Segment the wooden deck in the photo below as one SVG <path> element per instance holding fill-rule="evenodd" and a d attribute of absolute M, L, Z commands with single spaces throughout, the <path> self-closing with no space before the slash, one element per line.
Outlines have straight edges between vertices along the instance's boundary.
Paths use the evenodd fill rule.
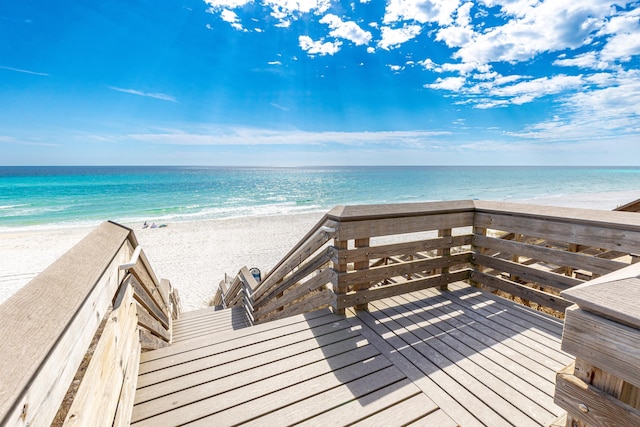
<path fill-rule="evenodd" d="M 214 308 L 209 308 L 183 313 L 180 318 L 173 322 L 172 335 L 172 340 L 173 344 L 186 340 L 221 332 L 236 330 L 251 326 L 251 323 L 244 308 L 242 307 L 235 307 L 224 310 L 218 310 Z"/>
<path fill-rule="evenodd" d="M 357 312 L 345 317 L 323 310 L 237 330 L 190 335 L 170 347 L 142 354 L 132 420 L 133 425 L 290 425 L 295 424 L 318 425 L 447 425 L 531 426 L 548 425 L 563 412 L 553 401 L 555 373 L 571 362 L 572 358 L 559 350 L 563 322 L 463 284 L 452 284 L 448 292 L 426 290 L 370 303 L 370 312 Z"/>

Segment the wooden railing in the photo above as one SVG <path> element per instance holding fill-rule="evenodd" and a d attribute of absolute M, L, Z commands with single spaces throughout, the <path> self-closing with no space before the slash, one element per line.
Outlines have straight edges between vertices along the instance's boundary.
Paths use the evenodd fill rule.
<path fill-rule="evenodd" d="M 251 308 L 256 322 L 262 322 L 330 305 L 339 314 L 347 308 L 365 309 L 369 301 L 431 287 L 445 289 L 449 283 L 466 280 L 475 285 L 517 300 L 533 308 L 555 311 L 558 316 L 571 304 L 559 292 L 624 267 L 637 260 L 640 252 L 640 222 L 636 215 L 621 212 L 599 211 L 480 201 L 454 201 L 429 203 L 338 207 L 327 213 L 322 219 L 278 265 L 256 286 L 252 288 Z M 235 303 L 240 304 L 243 299 L 235 297 Z"/>
<path fill-rule="evenodd" d="M 0 356 L 3 361 L 0 367 L 0 425 L 29 426 L 72 424 L 79 425 L 126 425 L 130 420 L 141 348 L 154 348 L 164 345 L 170 340 L 171 322 L 179 313 L 177 294 L 168 281 L 158 281 L 131 230 L 106 221 L 33 280 L 0 306 Z"/>
<path fill-rule="evenodd" d="M 640 426 L 640 303 L 640 264 L 636 264 L 561 293 L 564 297 L 576 303 L 567 310 L 561 349 L 577 357 L 575 361 L 557 373 L 556 381 L 555 403 L 568 411 L 566 426 Z"/>
<path fill-rule="evenodd" d="M 335 301 L 331 287 L 336 278 L 330 266 L 334 252 L 330 244 L 336 232 L 336 222 L 325 215 L 311 230 L 265 277 L 259 284 L 255 283 L 250 286 L 246 286 L 250 281 L 248 271 L 243 274 L 243 270 L 232 280 L 231 284 L 221 283 L 214 299 L 214 304 L 228 307 L 240 304 L 244 301 L 249 301 L 252 320 L 257 323 L 315 310 L 328 306 Z M 241 289 L 243 293 L 243 299 L 238 294 Z M 247 296 L 247 287 L 251 294 Z M 242 288 L 239 284 L 246 284 Z"/>

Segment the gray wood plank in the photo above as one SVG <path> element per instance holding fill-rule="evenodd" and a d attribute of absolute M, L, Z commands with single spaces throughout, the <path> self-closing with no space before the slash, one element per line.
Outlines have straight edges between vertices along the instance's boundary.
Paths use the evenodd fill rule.
<path fill-rule="evenodd" d="M 390 366 L 382 370 L 312 396 L 250 421 L 247 425 L 256 427 L 282 424 L 283 419 L 290 425 L 298 423 L 312 425 L 345 425 L 352 421 L 365 417 L 368 413 L 376 412 L 377 408 L 385 408 L 384 404 L 389 406 L 420 393 L 419 389 L 412 384 L 395 366 Z M 433 402 L 425 402 L 425 404 L 438 409 Z M 331 417 L 324 414 L 331 413 Z"/>
<path fill-rule="evenodd" d="M 283 364 L 292 363 L 294 357 L 303 362 L 310 360 L 304 357 L 311 357 L 309 352 L 322 348 L 322 355 L 327 355 L 331 349 L 325 347 L 339 342 L 348 348 L 356 348 L 366 344 L 356 332 L 346 329 L 317 338 L 311 337 L 304 340 L 277 347 L 270 351 L 254 353 L 251 349 L 241 348 L 229 354 L 212 356 L 203 360 L 198 360 L 188 366 L 181 366 L 161 371 L 164 381 L 158 381 L 159 375 L 154 376 L 155 383 L 147 386 L 139 387 L 136 396 L 136 403 L 140 403 L 223 378 L 227 376 L 238 375 L 242 372 L 251 369 L 258 370 L 263 369 L 272 370 L 277 367 L 276 362 Z M 198 361 L 198 368 L 192 366 Z M 202 366 L 207 366 L 203 370 Z"/>
<path fill-rule="evenodd" d="M 425 344 L 420 342 L 412 346 L 402 339 L 402 332 L 396 331 L 391 322 L 380 323 L 368 312 L 358 312 L 358 320 L 362 322 L 367 326 L 360 332 L 369 340 L 381 349 L 383 353 L 397 366 L 426 394 L 441 408 L 462 425 L 469 426 L 480 426 L 484 425 L 499 426 L 510 426 L 508 422 L 492 409 L 488 407 L 476 396 L 442 370 L 433 362 L 417 350 Z"/>
<path fill-rule="evenodd" d="M 409 424 L 409 426 L 416 427 L 424 426 L 425 427 L 459 427 L 459 425 L 447 415 L 444 411 L 440 410 L 436 410 L 428 415 L 413 422 Z"/>
<path fill-rule="evenodd" d="M 615 281 L 582 286 L 577 288 L 567 290 L 562 293 L 563 296 L 579 305 L 583 309 L 596 313 L 608 318 L 635 328 L 640 330 L 640 278 L 636 277 L 632 277 Z"/>
<path fill-rule="evenodd" d="M 316 326 L 334 323 L 341 318 L 332 315 L 314 318 L 308 322 L 300 321 L 276 328 L 262 330 L 258 327 L 246 328 L 241 330 L 208 335 L 199 340 L 189 340 L 178 343 L 170 347 L 154 351 L 149 353 L 161 353 L 162 357 L 147 356 L 148 359 L 141 363 L 140 371 L 141 375 L 158 369 L 192 360 L 198 357 L 223 352 L 240 345 L 248 345 L 267 340 L 280 336 L 307 329 L 311 326 Z M 144 352 L 143 356 L 149 354 Z"/>
<path fill-rule="evenodd" d="M 148 362 L 177 354 L 184 351 L 189 351 L 209 345 L 219 344 L 229 340 L 237 339 L 259 333 L 263 331 L 280 329 L 287 330 L 295 325 L 304 324 L 311 322 L 329 323 L 331 319 L 338 320 L 342 318 L 331 313 L 330 310 L 319 310 L 317 311 L 276 321 L 261 325 L 257 325 L 251 328 L 242 330 L 228 334 L 222 333 L 209 336 L 201 340 L 194 342 L 188 342 L 177 344 L 168 348 L 158 350 L 145 353 L 140 357 L 142 366 Z"/>
<path fill-rule="evenodd" d="M 152 371 L 147 374 L 141 374 L 138 379 L 138 388 L 144 387 L 201 370 L 205 367 L 215 366 L 229 363 L 235 360 L 240 360 L 255 355 L 260 355 L 284 347 L 309 340 L 316 340 L 322 342 L 332 337 L 322 338 L 327 334 L 344 331 L 350 336 L 350 325 L 343 321 L 342 323 L 336 322 L 303 329 L 282 335 L 274 335 L 269 333 L 273 331 L 265 331 L 262 335 L 269 334 L 269 339 L 261 339 L 254 342 L 248 342 L 243 340 L 235 342 L 235 346 L 229 343 L 221 349 L 213 345 L 193 352 L 181 354 L 180 363 L 174 364 L 167 363 L 160 369 Z"/>
<path fill-rule="evenodd" d="M 371 345 L 328 358 L 323 357 L 313 363 L 295 368 L 289 364 L 287 370 L 259 381 L 251 381 L 241 387 L 235 388 L 220 395 L 212 395 L 219 389 L 213 385 L 210 391 L 204 394 L 204 399 L 182 406 L 171 395 L 158 403 L 158 410 L 167 412 L 161 412 L 134 425 L 149 426 L 182 424 L 195 421 L 202 425 L 237 423 L 239 419 L 251 415 L 247 420 L 266 412 L 279 408 L 287 403 L 292 403 L 304 397 L 305 390 L 314 389 L 311 383 L 321 385 L 321 390 L 340 385 L 342 381 L 348 381 L 390 366 L 390 362 L 378 353 Z M 135 406 L 133 422 L 137 421 Z M 219 416 L 215 415 L 223 410 L 225 412 Z M 211 420 L 204 418 L 214 416 Z M 231 378 L 231 382 L 237 378 Z"/>
<path fill-rule="evenodd" d="M 410 398 L 385 409 L 352 425 L 361 427 L 380 426 L 389 426 L 393 425 L 400 426 L 414 422 L 426 416 L 437 409 L 429 405 L 430 399 L 423 394 L 418 394 Z"/>
<path fill-rule="evenodd" d="M 365 390 L 366 394 L 351 400 L 347 398 L 335 399 L 332 398 L 334 390 L 330 390 L 325 392 L 320 401 L 323 406 L 323 412 L 319 413 L 312 413 L 312 416 L 308 416 L 299 424 L 300 426 L 335 425 L 343 425 L 354 420 L 359 420 L 378 412 L 406 399 L 422 393 L 409 379 L 405 379 L 387 386 L 381 389 L 369 392 Z M 254 425 L 258 427 L 265 424 L 259 422 L 265 418 L 259 418 Z M 438 408 L 432 403 L 425 402 L 425 405 Z M 353 384 L 347 387 L 350 391 L 354 389 L 355 384 Z M 334 405 L 329 410 L 325 409 L 330 405 Z"/>
<path fill-rule="evenodd" d="M 448 339 L 446 335 L 431 334 L 426 330 L 427 322 L 421 321 L 408 313 L 395 307 L 386 306 L 381 300 L 371 303 L 378 310 L 372 311 L 372 315 L 382 322 L 394 324 L 395 330 L 402 334 L 405 341 L 409 345 L 416 346 L 420 344 L 418 351 L 435 363 L 439 369 L 445 372 L 482 400 L 485 405 L 492 408 L 511 423 L 521 426 L 532 425 L 539 425 L 537 419 L 546 417 L 553 418 L 552 414 L 541 408 L 531 406 L 529 401 L 516 390 L 498 377 L 487 372 L 486 367 L 478 365 L 477 361 L 470 359 L 451 346 L 453 340 L 442 341 Z"/>
<path fill-rule="evenodd" d="M 538 388 L 544 391 L 553 390 L 555 382 L 555 375 L 556 371 L 540 362 L 540 354 L 505 335 L 498 332 L 466 315 L 463 311 L 443 302 L 449 301 L 442 296 L 429 298 L 430 303 L 434 302 L 429 311 L 441 321 L 443 325 L 448 325 L 447 333 L 451 334 L 473 344 L 476 339 L 480 344 L 474 344 L 479 351 L 490 349 L 509 359 L 501 362 L 514 370 L 519 365 L 522 369 L 526 369 L 543 379 L 543 384 L 535 380 Z M 428 304 L 417 294 L 410 294 L 403 297 L 417 304 Z M 462 336 L 466 334 L 468 338 Z"/>
<path fill-rule="evenodd" d="M 640 346 L 640 337 L 637 329 L 604 318 L 574 306 L 567 310 L 565 333 L 561 347 L 566 351 L 577 356 L 595 366 L 605 370 L 606 372 L 634 385 L 640 388 L 640 355 L 638 350 Z"/>
<path fill-rule="evenodd" d="M 554 382 L 547 381 L 511 360 L 505 357 L 493 348 L 485 346 L 471 336 L 461 332 L 463 328 L 456 328 L 448 326 L 447 322 L 441 318 L 434 316 L 430 307 L 421 307 L 408 300 L 408 296 L 392 298 L 391 301 L 384 300 L 379 303 L 385 303 L 399 314 L 411 319 L 416 316 L 423 320 L 416 319 L 415 333 L 423 339 L 427 339 L 434 343 L 438 341 L 454 350 L 464 358 L 464 363 L 471 361 L 478 367 L 477 371 L 486 385 L 495 384 L 491 388 L 506 399 L 514 403 L 519 408 L 535 420 L 543 422 L 561 413 L 562 409 L 553 405 Z M 554 370 L 548 370 L 548 374 L 555 374 Z"/>

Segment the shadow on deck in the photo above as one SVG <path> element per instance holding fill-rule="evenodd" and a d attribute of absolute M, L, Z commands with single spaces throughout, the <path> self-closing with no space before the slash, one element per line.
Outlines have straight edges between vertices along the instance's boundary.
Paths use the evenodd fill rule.
<path fill-rule="evenodd" d="M 233 331 L 208 333 L 142 355 L 131 425 L 235 425 L 350 424 L 383 425 L 548 425 L 563 412 L 553 402 L 555 372 L 571 362 L 571 358 L 560 350 L 562 321 L 457 282 L 447 291 L 425 290 L 370 303 L 370 311 L 349 312 L 346 318 L 323 310 Z"/>

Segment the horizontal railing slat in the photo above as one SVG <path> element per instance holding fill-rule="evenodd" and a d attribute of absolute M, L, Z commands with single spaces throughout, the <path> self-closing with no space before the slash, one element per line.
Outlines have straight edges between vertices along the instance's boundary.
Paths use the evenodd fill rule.
<path fill-rule="evenodd" d="M 563 290 L 582 284 L 585 281 L 557 273 L 545 271 L 509 261 L 483 255 L 477 253 L 473 255 L 473 260 L 475 264 L 479 265 L 517 276 L 528 281 L 537 283 L 541 285 Z"/>
<path fill-rule="evenodd" d="M 603 275 L 624 267 L 629 264 L 621 262 L 604 259 L 593 256 L 587 255 L 523 243 L 514 241 L 488 237 L 478 235 L 474 235 L 473 242 L 475 246 L 507 253 L 513 255 L 517 255 L 531 258 L 537 261 L 541 261 L 588 271 Z"/>
<path fill-rule="evenodd" d="M 551 294 L 523 285 L 504 279 L 493 276 L 474 270 L 471 271 L 471 280 L 485 285 L 489 287 L 501 290 L 515 296 L 517 296 L 555 310 L 562 312 L 568 307 L 572 305 L 571 302 L 559 296 Z"/>
<path fill-rule="evenodd" d="M 24 425 L 49 424 L 55 415 L 100 322 L 112 300 L 120 283 L 118 266 L 129 259 L 133 251 L 132 245 L 127 242 L 130 230 L 111 223 L 103 223 L 44 271 L 0 306 L 0 356 L 2 360 L 12 362 L 0 364 L 0 425 Z"/>
<path fill-rule="evenodd" d="M 449 248 L 467 245 L 470 245 L 472 241 L 472 236 L 467 234 L 450 237 L 434 238 L 432 239 L 375 246 L 350 249 L 345 251 L 341 251 L 339 256 L 340 261 L 348 263 L 365 261 L 373 259 L 395 256 L 399 254 L 412 254 L 445 248 Z"/>
<path fill-rule="evenodd" d="M 341 285 L 373 284 L 392 277 L 432 270 L 445 267 L 467 263 L 471 261 L 471 252 L 466 252 L 444 257 L 437 257 L 404 262 L 397 264 L 393 264 L 352 272 L 339 273 L 338 280 Z"/>
<path fill-rule="evenodd" d="M 358 305 L 381 299 L 404 294 L 435 287 L 440 287 L 452 283 L 469 279 L 471 272 L 469 268 L 444 275 L 440 275 L 423 278 L 409 280 L 403 283 L 387 285 L 350 294 L 337 295 L 337 308 L 339 309 Z"/>

